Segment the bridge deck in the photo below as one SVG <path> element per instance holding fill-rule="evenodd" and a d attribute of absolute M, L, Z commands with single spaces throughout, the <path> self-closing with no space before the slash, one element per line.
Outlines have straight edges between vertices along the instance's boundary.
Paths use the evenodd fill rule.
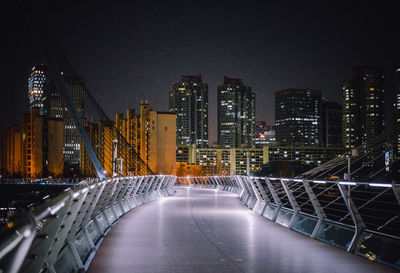
<path fill-rule="evenodd" d="M 188 188 L 178 188 L 176 195 L 142 205 L 121 218 L 108 234 L 91 264 L 89 271 L 93 273 L 110 272 L 269 272 L 396 272 L 387 267 L 304 236 L 272 222 L 258 215 L 241 205 L 236 195 L 207 189 Z"/>

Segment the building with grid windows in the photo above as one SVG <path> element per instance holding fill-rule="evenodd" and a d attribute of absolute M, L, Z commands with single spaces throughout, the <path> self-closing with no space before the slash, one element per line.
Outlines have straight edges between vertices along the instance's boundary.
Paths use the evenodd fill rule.
<path fill-rule="evenodd" d="M 258 121 L 260 122 L 256 122 L 256 131 L 255 144 L 256 148 L 261 148 L 266 145 L 272 145 L 274 144 L 276 140 L 275 135 L 275 131 L 271 128 L 274 126 L 268 126 L 265 121 Z"/>
<path fill-rule="evenodd" d="M 77 128 L 73 119 L 67 108 L 64 108 L 63 114 L 64 124 L 64 164 L 65 171 L 67 175 L 79 174 L 80 172 L 79 167 L 80 163 L 81 147 L 81 138 Z M 71 98 L 74 103 L 79 116 L 83 124 L 84 116 L 84 105 L 86 88 L 84 79 L 76 77 L 64 76 L 64 80 L 69 90 Z"/>
<path fill-rule="evenodd" d="M 46 65 L 42 64 L 33 67 L 29 78 L 28 79 L 28 94 L 30 109 L 35 108 L 39 108 L 40 114 L 43 114 L 43 109 L 44 89 L 44 85 L 46 81 L 47 75 L 47 70 Z"/>
<path fill-rule="evenodd" d="M 393 121 L 394 139 L 393 146 L 394 154 L 394 158 L 396 159 L 400 158 L 400 66 L 396 68 L 395 68 L 393 72 L 393 91 L 394 96 L 393 111 Z"/>
<path fill-rule="evenodd" d="M 235 79 L 225 76 L 223 85 L 218 86 L 217 94 L 218 132 L 218 143 L 220 148 L 250 148 L 255 146 L 255 95 L 252 91 L 252 87 L 244 85 L 242 79 Z"/>
<path fill-rule="evenodd" d="M 365 146 L 384 131 L 384 111 L 385 83 L 384 72 L 382 69 L 363 66 L 354 68 L 355 75 L 352 80 L 343 82 L 342 85 L 342 140 L 344 147 L 350 149 L 361 145 Z"/>
<path fill-rule="evenodd" d="M 187 75 L 181 76 L 181 79 L 172 84 L 172 89 L 169 94 L 169 112 L 176 112 L 176 145 L 195 145 L 202 148 L 208 147 L 208 86 L 202 79 L 200 73 L 193 76 Z"/>
<path fill-rule="evenodd" d="M 342 140 L 342 132 L 341 128 L 342 124 L 342 109 L 341 105 L 335 102 L 330 102 L 323 98 L 321 115 L 322 125 L 322 142 L 325 147 L 341 147 L 342 145 L 341 138 Z"/>
<path fill-rule="evenodd" d="M 321 109 L 321 94 L 320 90 L 302 89 L 287 89 L 276 92 L 275 97 L 275 126 L 276 140 L 280 146 L 311 146 L 320 145 L 322 136 Z"/>

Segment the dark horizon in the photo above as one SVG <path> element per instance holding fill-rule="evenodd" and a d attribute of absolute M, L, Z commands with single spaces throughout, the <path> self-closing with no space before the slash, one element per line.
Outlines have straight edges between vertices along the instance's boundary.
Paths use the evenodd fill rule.
<path fill-rule="evenodd" d="M 296 3 L 263 4 L 231 2 L 227 4 L 183 2 L 157 3 L 118 3 L 110 6 L 103 2 L 74 4 L 69 2 L 56 3 L 46 1 L 36 4 L 37 11 L 33 17 L 50 23 L 49 27 L 69 60 L 79 74 L 85 78 L 87 87 L 112 119 L 117 112 L 125 112 L 126 108 L 138 108 L 141 100 L 148 100 L 154 109 L 164 111 L 168 109 L 167 97 L 173 82 L 179 80 L 182 75 L 192 75 L 199 73 L 209 86 L 210 143 L 216 141 L 216 87 L 222 83 L 224 75 L 243 79 L 244 84 L 251 86 L 256 95 L 256 120 L 266 120 L 271 126 L 274 120 L 274 95 L 276 91 L 289 88 L 305 88 L 320 89 L 324 97 L 337 102 L 341 101 L 340 82 L 353 77 L 353 66 L 366 65 L 385 69 L 388 77 L 391 68 L 400 63 L 400 51 L 396 47 L 395 35 L 398 24 L 392 6 L 383 4 L 367 5 L 361 1 L 331 4 L 306 2 Z M 4 53 L 2 72 L 4 89 L 0 107 L 1 115 L 0 130 L 5 130 L 9 124 L 19 122 L 24 111 L 28 110 L 27 89 L 27 80 L 30 69 L 42 61 L 26 22 L 21 5 L 15 2 L 8 9 L 12 18 L 7 22 L 8 30 L 6 38 L 8 49 Z M 387 85 L 385 90 L 390 91 L 391 87 Z"/>

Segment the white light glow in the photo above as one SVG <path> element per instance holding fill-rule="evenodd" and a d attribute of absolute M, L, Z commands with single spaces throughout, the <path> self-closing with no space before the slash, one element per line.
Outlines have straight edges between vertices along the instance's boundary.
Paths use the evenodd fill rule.
<path fill-rule="evenodd" d="M 344 185 L 356 185 L 356 183 L 354 182 L 339 182 L 339 184 Z"/>
<path fill-rule="evenodd" d="M 387 184 L 375 183 L 370 183 L 369 185 L 373 187 L 392 187 L 392 185 L 391 184 Z"/>
<path fill-rule="evenodd" d="M 311 182 L 315 183 L 326 184 L 326 181 L 317 180 L 315 180 Z"/>

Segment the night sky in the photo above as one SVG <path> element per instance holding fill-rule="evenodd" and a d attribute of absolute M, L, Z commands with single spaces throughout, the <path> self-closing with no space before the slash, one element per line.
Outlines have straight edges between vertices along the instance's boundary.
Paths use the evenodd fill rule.
<path fill-rule="evenodd" d="M 168 93 L 171 89 L 171 83 L 179 79 L 181 75 L 200 73 L 209 86 L 210 141 L 216 141 L 216 86 L 222 83 L 224 75 L 243 79 L 245 84 L 251 85 L 256 95 L 257 120 L 267 120 L 271 125 L 274 120 L 274 91 L 292 87 L 321 89 L 324 97 L 340 102 L 340 82 L 353 76 L 352 68 L 357 65 L 379 66 L 388 70 L 400 63 L 399 26 L 399 17 L 393 5 L 378 0 L 373 6 L 365 1 L 342 2 L 332 1 L 301 1 L 264 3 L 243 1 L 216 2 L 190 1 L 143 1 L 139 2 L 93 1 L 83 3 L 71 1 L 35 1 L 34 19 L 47 23 L 67 57 L 79 74 L 85 78 L 87 87 L 110 116 L 129 108 L 139 108 L 140 100 L 148 99 L 154 110 L 168 110 Z M 16 1 L 3 9 L 10 16 L 3 23 L 3 43 L 6 47 L 2 54 L 2 97 L 0 101 L 0 129 L 4 130 L 11 122 L 20 122 L 22 113 L 28 109 L 27 90 L 27 77 L 32 66 L 42 61 L 20 3 Z"/>

